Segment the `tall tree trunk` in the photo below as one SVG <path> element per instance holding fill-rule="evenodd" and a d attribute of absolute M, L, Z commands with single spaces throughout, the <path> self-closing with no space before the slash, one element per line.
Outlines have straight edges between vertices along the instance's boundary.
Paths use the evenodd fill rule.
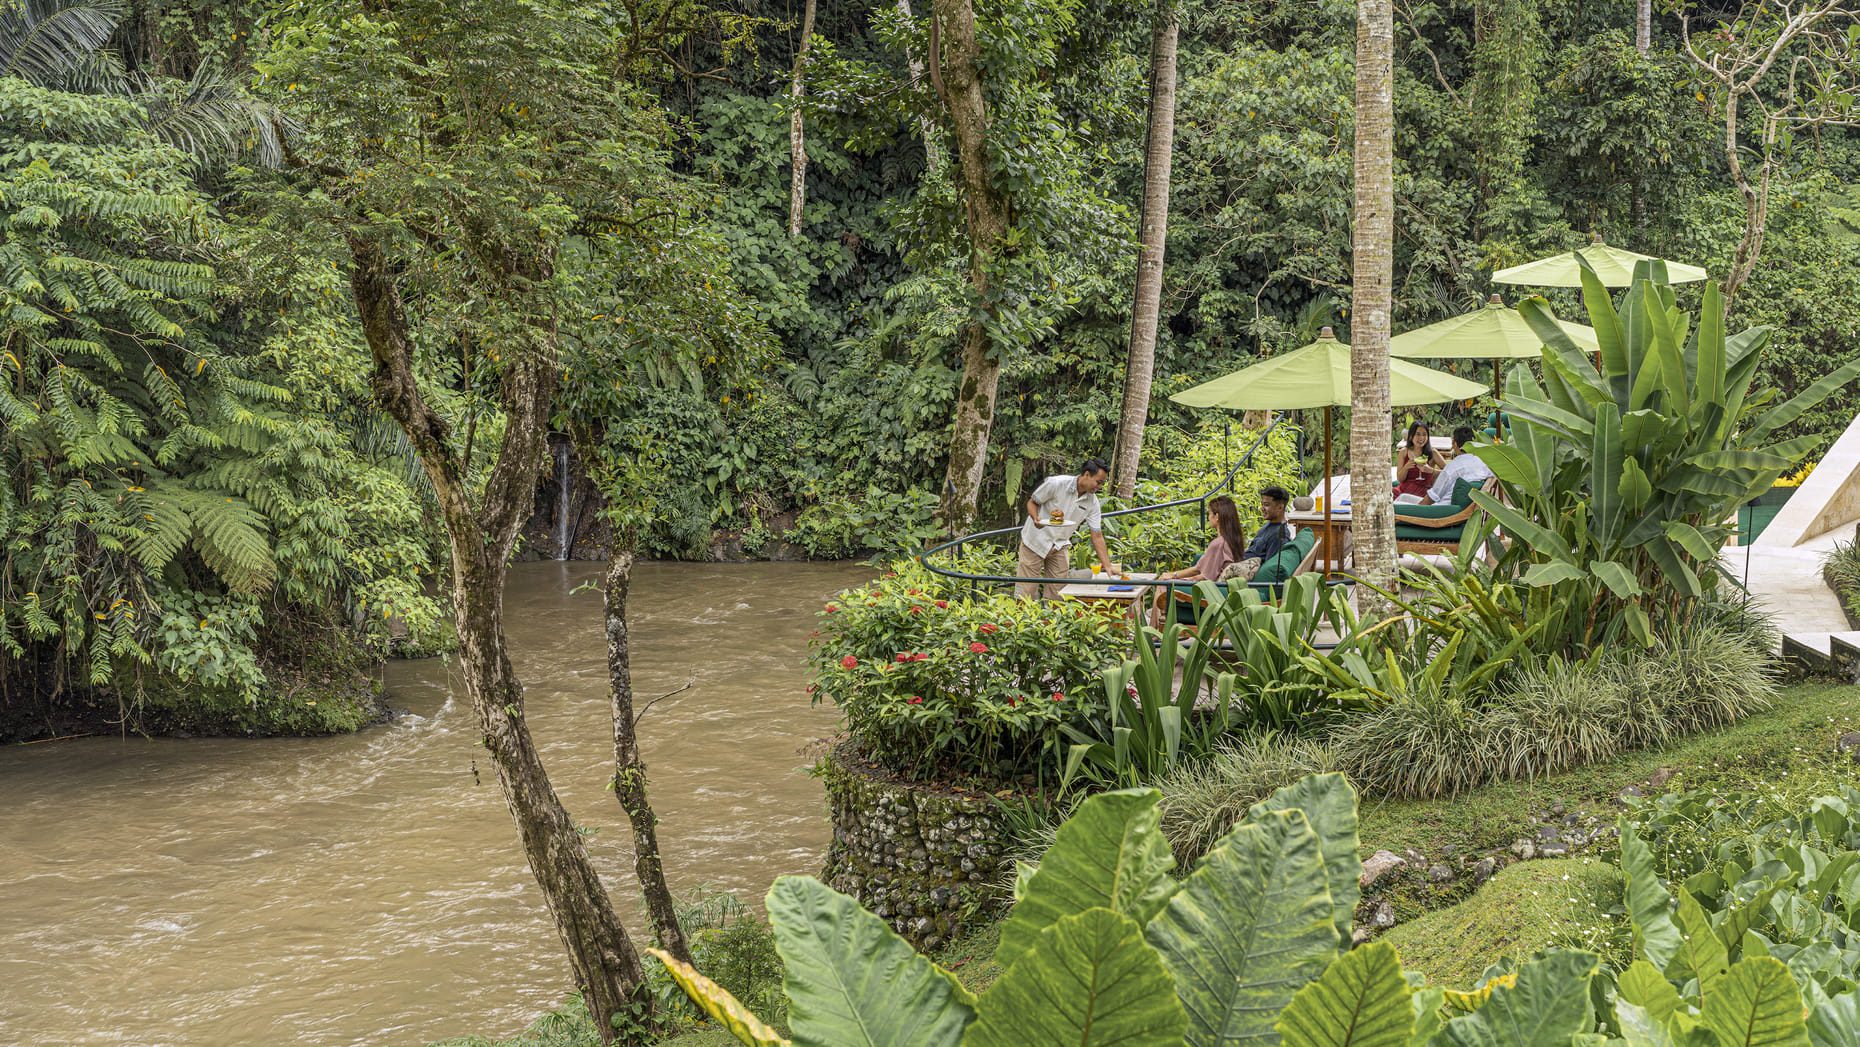
<path fill-rule="evenodd" d="M 577 830 L 552 787 L 524 719 L 524 689 L 509 659 L 501 606 L 508 561 L 519 526 L 532 502 L 546 443 L 546 423 L 557 379 L 553 336 L 509 347 L 500 399 L 508 419 L 504 440 L 477 510 L 471 507 L 463 465 L 451 448 L 449 426 L 425 401 L 413 378 L 414 345 L 391 264 L 373 242 L 352 235 L 352 293 L 373 360 L 371 383 L 376 401 L 407 434 L 431 483 L 448 534 L 452 572 L 451 596 L 463 682 L 528 861 L 569 956 L 572 973 L 605 1043 L 614 1039 L 614 1019 L 649 1005 L 640 963 Z"/>
<path fill-rule="evenodd" d="M 1649 55 L 1651 47 L 1651 34 L 1652 0 L 1637 0 L 1635 44 L 1637 51 L 1643 56 Z"/>
<path fill-rule="evenodd" d="M 992 183 L 986 152 L 988 120 L 972 0 L 933 0 L 929 71 L 933 86 L 950 116 L 956 142 L 956 155 L 969 244 L 968 277 L 972 297 L 986 315 L 993 316 L 989 267 L 1008 228 L 1008 201 Z M 962 373 L 957 397 L 941 512 L 945 527 L 956 534 L 973 521 L 978 505 L 998 389 L 1000 359 L 987 326 L 972 319 L 961 330 Z M 946 47 L 936 46 L 940 36 Z"/>
<path fill-rule="evenodd" d="M 646 772 L 638 744 L 630 667 L 630 639 L 626 614 L 635 555 L 631 548 L 614 548 L 610 558 L 605 578 L 604 609 L 615 760 L 614 793 L 632 828 L 637 878 L 660 948 L 689 965 L 692 961 L 665 877 L 656 836 L 656 816 L 649 802 Z"/>
<path fill-rule="evenodd" d="M 919 128 L 926 159 L 926 169 L 931 172 L 939 171 L 943 162 L 942 150 L 935 122 L 925 113 L 919 116 Z M 908 61 L 910 81 L 914 89 L 921 86 L 925 75 L 925 64 L 912 56 Z M 909 0 L 896 0 L 896 9 L 907 22 L 913 19 L 913 12 Z"/>
<path fill-rule="evenodd" d="M 1724 153 L 1728 171 L 1744 202 L 1746 219 L 1730 270 L 1723 284 L 1722 291 L 1728 308 L 1753 273 L 1762 249 L 1767 219 L 1767 208 L 1772 167 L 1769 162 L 1770 150 L 1765 148 L 1755 182 L 1744 164 L 1740 142 L 1740 96 L 1734 87 L 1727 96 L 1724 111 Z M 1766 124 L 1763 133 L 1765 147 L 1772 144 L 1773 125 Z"/>
<path fill-rule="evenodd" d="M 1151 91 L 1141 210 L 1139 258 L 1135 283 L 1133 314 L 1117 443 L 1113 465 L 1114 491 L 1121 498 L 1134 494 L 1151 392 L 1163 277 L 1171 180 L 1177 46 L 1181 16 L 1174 0 L 1157 0 L 1152 26 Z"/>
<path fill-rule="evenodd" d="M 1357 14 L 1353 224 L 1351 490 L 1356 575 L 1376 584 L 1389 588 L 1397 571 L 1390 481 L 1393 436 L 1389 388 L 1389 344 L 1391 325 L 1394 223 L 1393 162 L 1393 25 L 1391 0 L 1357 0 Z M 1359 586 L 1366 616 L 1380 617 L 1381 601 Z"/>
<path fill-rule="evenodd" d="M 805 63 L 811 40 L 816 12 L 816 0 L 805 0 L 802 27 L 794 61 L 791 88 L 791 112 L 790 133 L 791 155 L 791 178 L 788 232 L 792 238 L 800 235 L 804 210 L 806 170 L 808 162 L 805 146 L 804 120 L 801 107 L 804 90 Z"/>

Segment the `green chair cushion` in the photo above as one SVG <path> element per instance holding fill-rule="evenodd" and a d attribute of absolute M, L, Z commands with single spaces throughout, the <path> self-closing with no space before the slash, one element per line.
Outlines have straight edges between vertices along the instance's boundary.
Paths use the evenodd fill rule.
<path fill-rule="evenodd" d="M 1419 505 L 1415 504 L 1399 504 L 1394 507 L 1397 524 L 1399 527 L 1403 518 L 1416 519 L 1440 519 L 1454 516 L 1463 510 L 1464 505 L 1443 504 Z"/>
<path fill-rule="evenodd" d="M 1315 529 L 1307 527 L 1303 529 L 1274 556 L 1264 561 L 1252 581 L 1257 584 L 1274 584 L 1286 581 L 1296 570 L 1299 564 L 1315 545 L 1318 536 Z"/>
<path fill-rule="evenodd" d="M 1448 527 L 1431 527 L 1416 525 L 1402 524 L 1398 515 L 1395 530 L 1397 541 L 1407 540 L 1450 543 L 1458 542 L 1464 530 L 1464 523 Z"/>
<path fill-rule="evenodd" d="M 1462 478 L 1455 481 L 1454 488 L 1450 497 L 1450 505 L 1462 508 L 1468 505 L 1472 504 L 1471 493 L 1481 487 L 1483 481 L 1475 481 Z"/>

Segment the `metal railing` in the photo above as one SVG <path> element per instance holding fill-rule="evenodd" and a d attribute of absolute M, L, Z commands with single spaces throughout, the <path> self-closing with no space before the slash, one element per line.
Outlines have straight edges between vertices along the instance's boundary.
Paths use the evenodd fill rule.
<path fill-rule="evenodd" d="M 1271 423 L 1249 443 L 1219 483 L 1203 494 L 1140 506 L 1135 506 L 1104 513 L 1103 518 L 1108 519 L 1174 509 L 1196 504 L 1200 526 L 1207 526 L 1207 501 L 1231 491 L 1234 478 L 1248 466 L 1273 433 L 1283 426 L 1289 431 L 1303 433 L 1283 415 L 1275 415 Z M 951 560 L 959 558 L 967 545 L 1019 534 L 1022 526 L 1016 525 L 961 536 L 919 553 L 916 559 L 933 573 L 970 584 L 1047 584 L 1057 580 L 1052 578 L 978 574 L 936 564 L 931 559 L 947 552 Z M 1159 587 L 1186 588 L 1188 584 L 1176 579 L 1117 579 L 1117 584 L 1152 588 Z"/>

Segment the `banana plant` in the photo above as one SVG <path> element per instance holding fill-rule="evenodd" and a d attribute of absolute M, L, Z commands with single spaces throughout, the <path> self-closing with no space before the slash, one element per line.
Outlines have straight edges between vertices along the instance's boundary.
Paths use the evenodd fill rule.
<path fill-rule="evenodd" d="M 1499 478 L 1500 495 L 1477 492 L 1472 497 L 1494 519 L 1510 543 L 1500 560 L 1503 569 L 1538 591 L 1530 601 L 1532 620 L 1551 622 L 1568 645 L 1588 650 L 1626 634 L 1651 644 L 1655 619 L 1679 619 L 1719 579 L 1718 553 L 1733 530 L 1736 509 L 1795 467 L 1817 442 L 1812 436 L 1778 441 L 1776 434 L 1860 373 L 1860 360 L 1849 362 L 1780 404 L 1773 390 L 1754 388 L 1769 329 L 1760 327 L 1727 336 L 1722 295 L 1715 283 L 1706 285 L 1696 323 L 1677 305 L 1672 289 L 1644 262 L 1618 304 L 1584 262 L 1582 297 L 1600 347 L 1599 366 L 1571 341 L 1542 297 L 1526 300 L 1519 309 L 1544 342 L 1542 385 L 1520 368 L 1512 371 L 1505 405 L 1512 418 L 1511 441 L 1472 448 Z"/>

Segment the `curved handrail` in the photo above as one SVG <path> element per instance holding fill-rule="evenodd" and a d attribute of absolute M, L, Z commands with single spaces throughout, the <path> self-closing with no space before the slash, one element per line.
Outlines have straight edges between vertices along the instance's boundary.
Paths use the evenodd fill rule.
<path fill-rule="evenodd" d="M 1206 522 L 1206 502 L 1229 490 L 1238 473 L 1250 464 L 1255 454 L 1282 424 L 1294 430 L 1284 415 L 1275 415 L 1272 421 L 1241 453 L 1238 459 L 1219 483 L 1203 494 L 1164 502 L 1126 508 L 1104 513 L 1103 518 L 1113 518 L 1196 504 L 1200 510 L 1202 522 Z M 961 536 L 928 549 L 916 556 L 917 561 L 933 573 L 966 582 L 1008 584 L 1053 582 L 1050 578 L 974 574 L 937 565 L 931 562 L 932 557 L 951 549 L 952 558 L 961 554 L 962 547 L 970 543 L 1016 534 L 1021 530 L 1021 526 L 1010 526 Z M 1181 580 L 1147 579 L 1123 579 L 1118 583 L 1147 587 L 1183 587 Z"/>

